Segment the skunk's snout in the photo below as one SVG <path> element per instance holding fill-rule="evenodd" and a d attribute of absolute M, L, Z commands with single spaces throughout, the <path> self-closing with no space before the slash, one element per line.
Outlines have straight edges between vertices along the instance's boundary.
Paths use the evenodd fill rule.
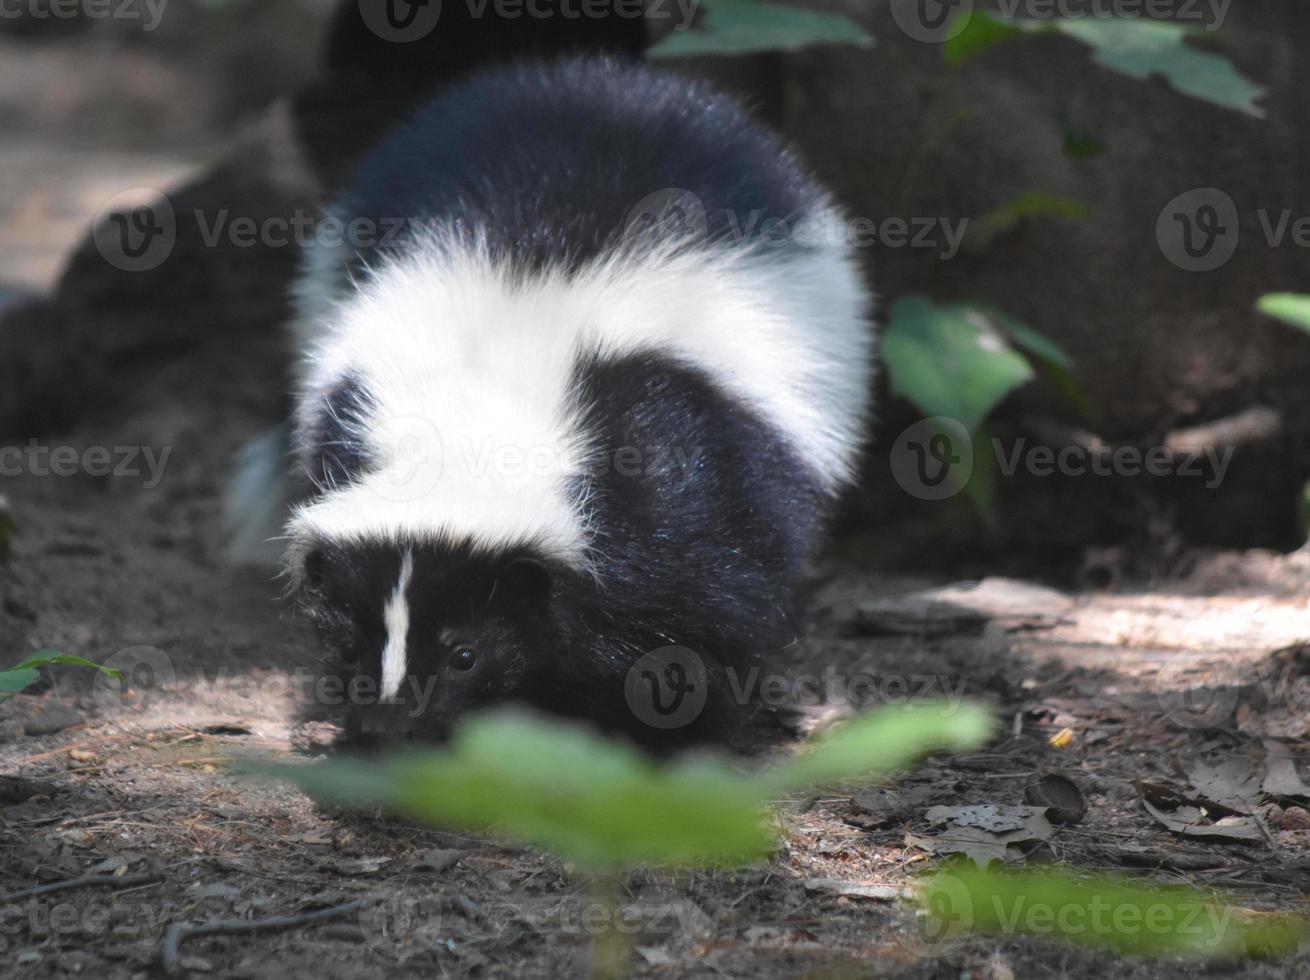
<path fill-rule="evenodd" d="M 406 744 L 419 738 L 415 719 L 403 708 L 397 705 L 395 708 L 375 708 L 353 711 L 346 725 L 349 742 L 365 750 L 370 750 Z"/>

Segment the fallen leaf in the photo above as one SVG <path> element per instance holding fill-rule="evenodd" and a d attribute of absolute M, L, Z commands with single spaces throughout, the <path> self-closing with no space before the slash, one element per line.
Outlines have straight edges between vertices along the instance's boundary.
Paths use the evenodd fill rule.
<path fill-rule="evenodd" d="M 1008 862 L 1014 858 L 1014 853 L 1008 850 L 1009 845 L 1049 839 L 1054 831 L 1042 808 L 1021 806 L 978 805 L 962 807 L 933 807 L 925 815 L 932 823 L 948 823 L 947 829 L 932 837 L 907 835 L 907 843 L 935 854 L 962 854 L 984 869 L 994 861 Z"/>
<path fill-rule="evenodd" d="M 1264 836 L 1255 820 L 1248 816 L 1228 816 L 1212 822 L 1203 808 L 1191 806 L 1180 806 L 1169 812 L 1152 804 L 1143 788 L 1148 785 L 1138 782 L 1139 799 L 1147 812 L 1168 829 L 1183 836 L 1247 842 L 1263 840 Z"/>
<path fill-rule="evenodd" d="M 931 854 L 941 855 L 962 854 L 980 868 L 985 869 L 996 860 L 1005 863 L 1013 859 L 1014 854 L 1008 850 L 1008 836 L 993 834 L 977 828 L 965 827 L 950 829 L 935 837 L 907 834 L 906 839 L 907 846 L 917 847 Z"/>
<path fill-rule="evenodd" d="M 1087 806 L 1083 793 L 1070 778 L 1054 774 L 1045 774 L 1031 781 L 1025 788 L 1025 797 L 1030 804 L 1045 809 L 1047 818 L 1055 824 L 1077 824 L 1086 816 Z"/>
<path fill-rule="evenodd" d="M 1188 779 L 1195 792 L 1194 801 L 1204 806 L 1207 802 L 1217 806 L 1206 806 L 1210 810 L 1221 808 L 1240 815 L 1250 815 L 1261 802 L 1260 776 L 1251 758 L 1235 757 L 1216 764 L 1198 761 L 1191 764 L 1186 770 Z"/>
<path fill-rule="evenodd" d="M 1271 797 L 1310 799 L 1310 788 L 1301 779 L 1292 756 L 1284 747 L 1275 742 L 1266 742 L 1265 776 L 1261 784 L 1262 791 Z"/>
<path fill-rule="evenodd" d="M 956 806 L 937 806 L 930 808 L 924 816 L 932 823 L 949 823 L 962 827 L 975 827 L 994 833 L 1004 833 L 1024 829 L 1041 831 L 1044 823 L 1045 838 L 1050 836 L 1051 828 L 1044 815 L 1044 809 L 1039 807 L 993 805 Z M 1033 824 L 1034 819 L 1040 820 L 1040 824 Z"/>

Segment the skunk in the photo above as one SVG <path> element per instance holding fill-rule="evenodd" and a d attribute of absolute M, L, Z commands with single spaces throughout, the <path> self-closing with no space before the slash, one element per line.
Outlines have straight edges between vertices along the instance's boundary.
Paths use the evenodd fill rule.
<path fill-rule="evenodd" d="M 820 545 L 835 497 L 853 479 L 866 428 L 872 371 L 871 300 L 832 200 L 791 153 L 728 98 L 701 84 L 613 58 L 573 57 L 492 68 L 453 84 L 368 155 L 332 210 L 344 241 L 315 240 L 297 287 L 294 451 L 313 488 L 290 512 L 285 560 L 292 592 L 326 648 L 326 680 L 315 693 L 358 745 L 444 738 L 464 712 L 510 701 L 596 724 L 656 748 L 725 737 L 741 718 L 749 667 L 796 635 L 798 582 Z M 673 724 L 655 724 L 637 701 L 676 681 L 700 699 Z"/>

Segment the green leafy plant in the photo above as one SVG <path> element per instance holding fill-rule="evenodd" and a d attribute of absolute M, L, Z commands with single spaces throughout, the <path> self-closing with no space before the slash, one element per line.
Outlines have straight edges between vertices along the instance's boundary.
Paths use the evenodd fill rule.
<path fill-rule="evenodd" d="M 922 933 L 932 942 L 959 940 L 973 933 L 1044 936 L 1079 945 L 1138 955 L 1214 958 L 1267 957 L 1291 953 L 1310 938 L 1310 920 L 1290 913 L 1262 913 L 1230 905 L 1210 893 L 1186 887 L 1148 888 L 1117 876 L 1082 874 L 1056 869 L 983 871 L 964 863 L 942 869 L 922 880 L 917 891 L 926 919 Z"/>
<path fill-rule="evenodd" d="M 0 703 L 15 694 L 20 693 L 39 679 L 38 667 L 55 664 L 71 665 L 91 668 L 116 679 L 121 679 L 122 672 L 111 668 L 107 668 L 81 657 L 63 654 L 56 651 L 41 651 L 12 667 L 0 671 Z"/>
<path fill-rule="evenodd" d="M 593 896 L 614 911 L 618 902 L 617 871 L 630 865 L 694 866 L 740 864 L 770 853 L 774 837 L 765 818 L 769 801 L 781 794 L 841 781 L 881 775 L 933 749 L 966 750 L 983 744 L 992 729 L 992 715 L 980 707 L 941 705 L 880 712 L 855 719 L 829 736 L 815 741 L 804 754 L 758 774 L 744 774 L 721 759 L 702 755 L 660 766 L 631 749 L 574 727 L 506 712 L 472 717 L 459 727 L 448 750 L 404 753 L 381 761 L 331 760 L 311 766 L 262 766 L 255 771 L 293 780 L 315 796 L 349 805 L 375 804 L 446 827 L 495 831 L 548 848 L 591 876 Z M 609 929 L 597 936 L 592 949 L 593 975 L 607 977 L 626 976 L 632 936 Z"/>
<path fill-rule="evenodd" d="M 652 57 L 670 57 L 704 55 L 735 55 L 772 50 L 794 50 L 818 44 L 841 44 L 872 48 L 874 41 L 857 23 L 839 14 L 808 10 L 766 0 L 701 0 L 705 13 L 700 28 L 672 32 L 652 47 L 649 52 Z"/>
<path fill-rule="evenodd" d="M 1058 345 L 1008 314 L 984 303 L 937 304 L 923 296 L 911 295 L 898 300 L 890 309 L 881 346 L 892 392 L 906 399 L 928 418 L 945 417 L 958 421 L 973 437 L 985 436 L 984 422 L 994 409 L 1008 394 L 1036 378 L 1039 368 L 1085 413 L 1090 407 L 1072 375 L 1073 362 Z M 994 521 L 996 465 L 987 438 L 976 438 L 972 473 L 964 485 L 966 494 L 987 521 Z"/>
<path fill-rule="evenodd" d="M 1186 42 L 1198 32 L 1179 24 L 1141 18 L 1089 17 L 1030 20 L 1006 18 L 992 11 L 974 9 L 956 15 L 969 20 L 962 25 L 955 25 L 949 33 L 955 35 L 943 46 L 946 63 L 954 66 L 998 44 L 1026 36 L 1059 33 L 1090 47 L 1094 61 L 1103 67 L 1142 81 L 1156 74 L 1181 93 L 1258 117 L 1266 115 L 1257 103 L 1266 91 L 1240 74 L 1227 58 L 1199 50 Z"/>

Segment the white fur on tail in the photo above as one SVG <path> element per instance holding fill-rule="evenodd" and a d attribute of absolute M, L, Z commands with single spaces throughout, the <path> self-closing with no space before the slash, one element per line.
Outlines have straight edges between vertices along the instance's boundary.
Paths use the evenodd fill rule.
<path fill-rule="evenodd" d="M 432 541 L 466 539 L 486 548 L 529 544 L 582 565 L 590 541 L 585 501 L 570 499 L 567 487 L 589 464 L 581 410 L 569 383 L 575 364 L 585 357 L 617 358 L 648 350 L 695 365 L 774 426 L 830 490 L 850 481 L 863 433 L 871 380 L 870 297 L 848 248 L 785 250 L 708 245 L 657 252 L 619 251 L 576 273 L 516 273 L 481 248 L 463 247 L 436 230 L 408 255 L 377 268 L 355 293 L 318 318 L 303 367 L 301 405 L 311 405 L 348 371 L 363 379 L 377 405 L 362 439 L 388 456 L 383 468 L 294 512 L 291 535 L 315 534 L 345 540 Z"/>

